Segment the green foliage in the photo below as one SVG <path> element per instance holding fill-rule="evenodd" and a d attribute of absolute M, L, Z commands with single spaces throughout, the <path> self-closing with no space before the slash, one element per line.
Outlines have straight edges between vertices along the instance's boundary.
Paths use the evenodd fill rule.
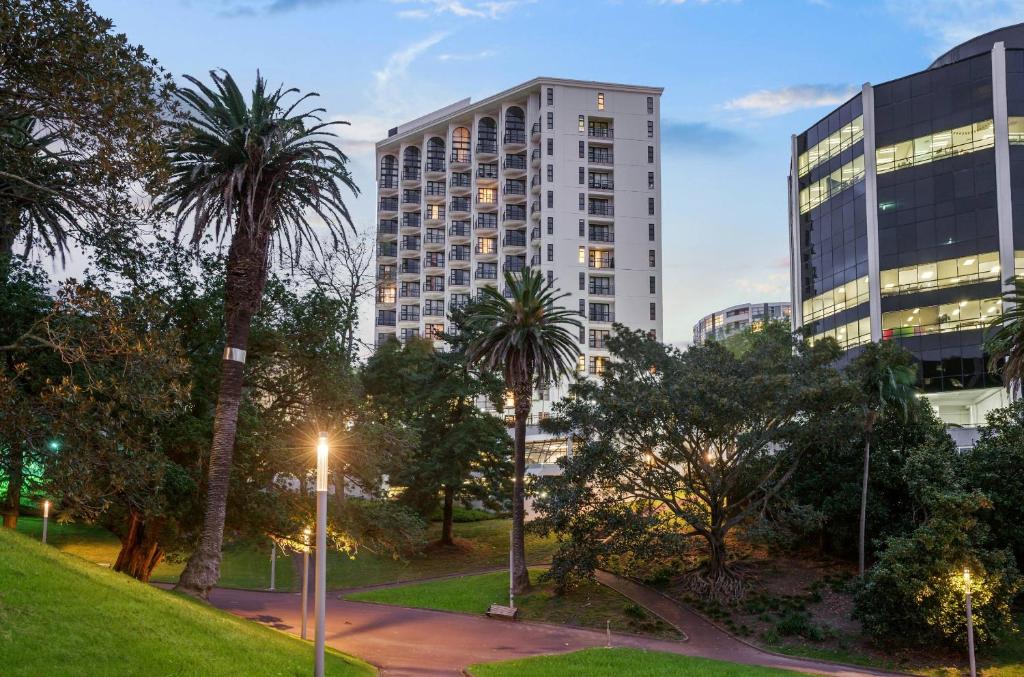
<path fill-rule="evenodd" d="M 1015 276 L 1006 281 L 1012 284 L 1012 288 L 1003 292 L 1001 311 L 991 322 L 986 338 L 986 350 L 990 357 L 989 368 L 993 373 L 1001 372 L 1003 383 L 1020 394 L 1021 382 L 1024 378 L 1024 279 Z"/>

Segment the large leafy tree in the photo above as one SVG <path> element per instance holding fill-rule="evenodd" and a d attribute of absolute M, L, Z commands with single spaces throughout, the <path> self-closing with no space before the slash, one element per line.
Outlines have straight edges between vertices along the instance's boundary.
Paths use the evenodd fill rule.
<path fill-rule="evenodd" d="M 848 367 L 847 373 L 859 397 L 864 444 L 863 453 L 861 499 L 858 546 L 858 572 L 862 578 L 865 572 L 866 532 L 868 495 L 872 435 L 879 419 L 892 416 L 906 422 L 916 396 L 917 368 L 910 353 L 893 341 L 867 344 Z"/>
<path fill-rule="evenodd" d="M 833 341 L 824 341 L 811 346 L 793 339 L 785 327 L 771 326 L 751 336 L 749 348 L 736 354 L 715 341 L 681 351 L 619 326 L 608 344 L 612 356 L 600 383 L 585 381 L 573 387 L 572 397 L 559 404 L 553 429 L 572 434 L 578 445 L 575 454 L 562 460 L 564 475 L 543 480 L 546 496 L 537 500 L 541 528 L 561 534 L 564 540 L 554 559 L 552 573 L 562 588 L 591 573 L 611 556 L 627 554 L 650 560 L 681 549 L 693 538 L 705 543 L 706 561 L 680 577 L 680 583 L 697 594 L 728 600 L 743 593 L 744 583 L 728 562 L 727 537 L 733 528 L 756 515 L 793 477 L 800 459 L 813 443 L 804 431 L 833 415 L 842 394 L 839 374 L 831 365 L 839 352 Z"/>
<path fill-rule="evenodd" d="M 515 414 L 514 479 L 512 510 L 512 585 L 515 592 L 526 590 L 530 584 L 525 558 L 524 526 L 525 516 L 525 444 L 527 420 L 530 414 L 534 386 L 556 382 L 574 373 L 578 352 L 574 330 L 582 326 L 575 313 L 557 304 L 566 294 L 559 294 L 538 270 L 528 267 L 520 273 L 506 272 L 504 282 L 509 294 L 508 298 L 495 288 L 483 286 L 480 299 L 466 316 L 466 327 L 474 336 L 465 350 L 469 361 L 502 374 L 507 388 L 512 391 Z"/>
<path fill-rule="evenodd" d="M 123 34 L 112 33 L 112 22 L 96 14 L 83 0 L 14 0 L 0 4 L 0 235 L 0 255 L 10 255 L 19 236 L 28 249 L 38 244 L 50 255 L 64 255 L 71 235 L 90 243 L 134 236 L 131 227 L 135 213 L 129 198 L 132 185 L 154 185 L 162 177 L 162 115 L 170 106 L 171 81 L 144 50 L 129 43 Z"/>
<path fill-rule="evenodd" d="M 321 222 L 334 241 L 345 238 L 345 227 L 352 224 L 342 190 L 358 192 L 330 127 L 338 123 L 321 121 L 322 109 L 295 112 L 313 93 L 290 100 L 296 89 L 270 89 L 259 75 L 248 101 L 228 72 L 211 72 L 212 87 L 192 77 L 186 77 L 194 87 L 178 91 L 186 112 L 174 125 L 169 149 L 171 171 L 167 188 L 157 206 L 175 210 L 179 230 L 190 223 L 196 244 L 210 230 L 218 240 L 230 239 L 225 271 L 224 310 L 225 339 L 207 480 L 204 525 L 197 549 L 189 560 L 177 588 L 204 598 L 218 579 L 232 460 L 250 326 L 266 287 L 272 244 L 297 254 L 304 248 L 318 248 L 314 219 Z"/>
<path fill-rule="evenodd" d="M 1024 279 L 1015 277 L 1006 281 L 1010 288 L 1003 292 L 1002 312 L 995 317 L 989 326 L 989 334 L 986 339 L 986 347 L 989 353 L 989 369 L 993 372 L 1001 372 L 1003 382 L 1007 389 L 1015 394 L 1019 394 L 1024 380 Z"/>

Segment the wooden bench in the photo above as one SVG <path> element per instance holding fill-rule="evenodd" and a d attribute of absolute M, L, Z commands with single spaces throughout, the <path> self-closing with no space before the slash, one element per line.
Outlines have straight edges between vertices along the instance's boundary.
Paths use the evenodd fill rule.
<path fill-rule="evenodd" d="M 516 619 L 518 612 L 518 608 L 497 604 L 491 604 L 487 612 L 487 616 L 494 618 L 503 618 L 512 620 Z"/>

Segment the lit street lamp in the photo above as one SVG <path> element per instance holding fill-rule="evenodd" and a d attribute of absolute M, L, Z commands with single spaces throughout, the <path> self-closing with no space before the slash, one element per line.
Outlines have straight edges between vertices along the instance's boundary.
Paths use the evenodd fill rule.
<path fill-rule="evenodd" d="M 42 530 L 41 543 L 46 544 L 47 540 L 48 522 L 50 502 L 49 500 L 45 500 L 43 506 L 43 519 Z"/>
<path fill-rule="evenodd" d="M 312 531 L 307 527 L 303 530 L 305 548 L 303 550 L 302 584 L 301 621 L 301 637 L 303 640 L 307 639 L 308 601 L 308 582 L 309 560 L 309 539 Z"/>
<path fill-rule="evenodd" d="M 972 611 L 971 575 L 969 569 L 965 567 L 963 571 L 963 575 L 966 593 L 965 598 L 965 602 L 967 625 L 967 631 L 970 677 L 976 677 L 976 668 L 974 644 L 974 635 Z"/>
<path fill-rule="evenodd" d="M 316 489 L 317 500 L 316 511 L 316 521 L 315 612 L 316 621 L 315 634 L 315 677 L 324 677 L 324 667 L 326 574 L 326 522 L 328 479 L 328 441 L 326 433 L 320 432 L 317 448 L 317 466 Z"/>

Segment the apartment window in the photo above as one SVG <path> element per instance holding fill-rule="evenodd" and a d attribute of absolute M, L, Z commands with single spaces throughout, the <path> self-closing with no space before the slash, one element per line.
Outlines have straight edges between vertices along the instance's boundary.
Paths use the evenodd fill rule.
<path fill-rule="evenodd" d="M 580 237 L 584 236 L 585 232 L 585 223 L 584 219 L 579 219 L 579 235 Z"/>
<path fill-rule="evenodd" d="M 579 312 L 581 316 L 585 316 L 586 308 L 585 304 L 585 300 L 581 298 L 578 305 L 579 307 Z"/>
<path fill-rule="evenodd" d="M 403 343 L 411 339 L 415 338 L 419 336 L 419 332 L 418 328 L 403 328 L 400 333 L 401 335 L 401 340 Z"/>
<path fill-rule="evenodd" d="M 578 340 L 581 345 L 584 345 L 586 341 L 585 329 L 583 327 L 579 327 Z"/>
<path fill-rule="evenodd" d="M 648 153 L 647 151 L 648 159 L 648 163 L 653 163 L 654 161 L 654 147 L 652 146 L 648 146 Z"/>
<path fill-rule="evenodd" d="M 654 138 L 654 122 L 650 120 L 647 123 L 647 134 L 648 138 Z"/>
<path fill-rule="evenodd" d="M 553 271 L 552 270 L 548 270 L 547 272 L 546 270 L 547 276 L 547 281 L 549 285 L 554 283 Z"/>
<path fill-rule="evenodd" d="M 554 244 L 547 244 L 547 261 L 552 263 L 554 255 Z"/>
<path fill-rule="evenodd" d="M 578 282 L 579 286 L 579 290 L 584 290 L 586 282 L 586 277 L 584 272 L 579 272 L 579 278 Z"/>
<path fill-rule="evenodd" d="M 603 92 L 599 92 L 597 95 L 597 110 L 605 110 L 605 96 Z"/>
<path fill-rule="evenodd" d="M 578 259 L 580 264 L 583 264 L 586 260 L 586 248 L 583 246 L 578 246 Z"/>
<path fill-rule="evenodd" d="M 577 362 L 577 371 L 580 373 L 584 373 L 586 366 L 586 358 L 584 354 L 579 354 Z"/>
<path fill-rule="evenodd" d="M 547 182 L 551 183 L 554 179 L 554 171 L 553 164 L 548 164 L 546 170 L 546 176 Z"/>
<path fill-rule="evenodd" d="M 554 227 L 554 222 L 553 217 L 547 217 L 547 235 L 553 235 Z"/>
<path fill-rule="evenodd" d="M 553 112 L 548 111 L 546 115 L 547 125 L 547 129 L 551 130 L 554 126 L 554 116 Z"/>
<path fill-rule="evenodd" d="M 654 102 L 653 97 L 647 97 L 647 114 L 654 114 Z"/>
<path fill-rule="evenodd" d="M 444 332 L 444 323 L 432 323 L 430 324 L 426 324 L 424 328 L 424 337 L 433 340 L 441 340 Z"/>
<path fill-rule="evenodd" d="M 649 251 L 649 267 L 656 267 L 656 253 L 653 249 Z"/>
<path fill-rule="evenodd" d="M 549 87 L 546 91 L 546 102 L 548 106 L 554 105 L 554 99 L 553 88 Z"/>
<path fill-rule="evenodd" d="M 554 143 L 553 139 L 549 138 L 547 140 L 547 155 L 551 156 L 553 155 Z"/>
<path fill-rule="evenodd" d="M 655 241 L 655 223 L 648 223 L 648 231 L 649 241 Z"/>
<path fill-rule="evenodd" d="M 650 318 L 652 321 L 656 320 L 656 303 L 652 302 L 649 304 Z"/>
<path fill-rule="evenodd" d="M 656 294 L 656 276 L 649 276 L 649 282 L 650 294 Z"/>
<path fill-rule="evenodd" d="M 584 193 L 580 193 L 578 194 L 579 202 L 579 210 L 582 211 L 585 209 L 585 195 Z"/>
<path fill-rule="evenodd" d="M 652 197 L 648 197 L 648 209 L 649 215 L 655 215 L 655 199 Z"/>
<path fill-rule="evenodd" d="M 553 209 L 553 191 L 549 190 L 548 192 L 547 190 L 547 208 L 551 209 L 552 207 Z"/>
<path fill-rule="evenodd" d="M 578 182 L 580 185 L 584 185 L 585 175 L 585 170 L 583 166 L 578 167 Z"/>
<path fill-rule="evenodd" d="M 654 172 L 648 172 L 648 188 L 652 191 L 655 187 L 655 177 Z"/>
<path fill-rule="evenodd" d="M 578 131 L 582 134 L 585 130 L 585 116 L 581 114 L 578 117 Z"/>
<path fill-rule="evenodd" d="M 580 140 L 578 145 L 579 149 L 579 158 L 582 158 L 581 159 L 585 157 L 585 145 L 584 141 Z"/>
<path fill-rule="evenodd" d="M 606 343 L 610 335 L 610 330 L 591 329 L 589 333 L 590 335 L 590 340 L 589 344 L 591 348 L 595 348 L 602 349 L 606 347 Z"/>

